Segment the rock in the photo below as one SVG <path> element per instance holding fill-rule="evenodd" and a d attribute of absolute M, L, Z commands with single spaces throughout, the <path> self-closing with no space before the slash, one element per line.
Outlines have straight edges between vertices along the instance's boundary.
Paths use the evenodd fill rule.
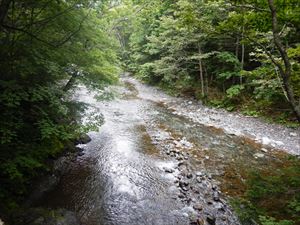
<path fill-rule="evenodd" d="M 185 198 L 185 195 L 181 194 L 177 196 L 181 199 Z"/>
<path fill-rule="evenodd" d="M 200 172 L 196 172 L 196 176 L 203 176 L 204 174 L 203 173 L 199 171 Z"/>
<path fill-rule="evenodd" d="M 201 211 L 203 208 L 204 207 L 200 204 L 197 204 L 193 205 L 193 208 L 196 210 Z"/>
<path fill-rule="evenodd" d="M 216 219 L 214 216 L 210 215 L 209 214 L 206 218 L 206 221 L 211 225 L 215 225 Z"/>
<path fill-rule="evenodd" d="M 219 199 L 220 201 L 218 192 L 214 192 L 213 195 L 213 200 L 215 201 L 219 201 Z"/>
<path fill-rule="evenodd" d="M 166 173 L 174 173 L 176 171 L 174 169 L 170 168 L 163 168 Z"/>
<path fill-rule="evenodd" d="M 192 101 L 189 101 L 188 104 L 191 105 L 192 103 Z"/>
<path fill-rule="evenodd" d="M 182 187 L 187 187 L 189 184 L 189 182 L 182 180 L 180 181 L 179 182 L 179 186 Z"/>
<path fill-rule="evenodd" d="M 187 165 L 187 163 L 183 161 L 180 161 L 178 164 L 179 168 L 181 166 Z"/>
<path fill-rule="evenodd" d="M 75 144 L 86 144 L 90 142 L 91 140 L 91 138 L 86 134 L 81 134 L 79 138 L 75 141 Z"/>
<path fill-rule="evenodd" d="M 78 154 L 78 156 L 82 156 L 86 153 L 82 152 L 78 152 L 77 156 Z"/>
<path fill-rule="evenodd" d="M 219 203 L 216 203 L 215 208 L 222 211 L 226 211 L 225 210 L 222 203 L 221 202 L 217 202 Z"/>
<path fill-rule="evenodd" d="M 297 133 L 293 132 L 292 131 L 289 135 L 292 137 L 296 137 L 297 135 Z"/>
<path fill-rule="evenodd" d="M 217 186 L 216 185 L 212 185 L 212 190 L 217 190 Z"/>
<path fill-rule="evenodd" d="M 201 177 L 197 177 L 196 179 L 198 183 L 202 183 L 202 181 Z"/>
<path fill-rule="evenodd" d="M 4 223 L 0 218 L 0 225 L 4 225 Z"/>
<path fill-rule="evenodd" d="M 262 151 L 266 153 L 269 151 L 265 148 L 261 148 L 261 152 Z"/>
<path fill-rule="evenodd" d="M 188 173 L 186 177 L 189 179 L 191 179 L 193 177 L 192 173 Z"/>
<path fill-rule="evenodd" d="M 254 158 L 263 158 L 265 155 L 261 153 L 256 153 L 252 156 L 254 156 Z"/>
<path fill-rule="evenodd" d="M 186 192 L 187 190 L 188 192 L 188 188 L 185 186 L 181 186 L 181 189 Z"/>

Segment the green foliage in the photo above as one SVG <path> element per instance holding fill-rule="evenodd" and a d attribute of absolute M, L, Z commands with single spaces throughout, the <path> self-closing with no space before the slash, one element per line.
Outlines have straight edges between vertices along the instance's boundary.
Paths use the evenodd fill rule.
<path fill-rule="evenodd" d="M 230 203 L 238 217 L 240 221 L 243 225 L 252 225 L 253 223 L 253 221 L 257 221 L 258 217 L 258 213 L 256 207 L 249 201 L 245 199 L 241 198 L 232 198 L 230 201 Z"/>
<path fill-rule="evenodd" d="M 262 225 L 292 225 L 296 224 L 292 221 L 288 220 L 284 220 L 276 221 L 276 219 L 272 217 L 260 216 L 259 219 Z"/>
<path fill-rule="evenodd" d="M 299 213 L 300 207 L 300 195 L 298 191 L 300 186 L 300 161 L 296 157 L 292 157 L 288 160 L 287 164 L 276 170 L 256 171 L 258 170 L 251 171 L 248 176 L 246 184 L 247 186 L 247 190 L 243 198 L 236 198 L 231 201 L 231 203 L 238 215 L 243 225 L 244 224 L 253 224 L 253 219 L 263 225 L 269 225 L 298 224 L 300 221 Z"/>
<path fill-rule="evenodd" d="M 226 91 L 227 97 L 232 99 L 233 98 L 239 96 L 241 93 L 243 89 L 244 91 L 245 87 L 242 85 L 235 85 L 233 86 L 232 86 L 228 89 Z"/>
<path fill-rule="evenodd" d="M 148 2 L 142 1 L 125 1 L 116 10 L 117 21 L 122 21 L 116 33 L 121 37 L 124 48 L 122 56 L 127 69 L 145 81 L 154 84 L 172 89 L 174 93 L 188 93 L 209 102 L 220 101 L 215 92 L 210 93 L 210 89 L 217 90 L 224 95 L 222 103 L 217 105 L 231 110 L 243 109 L 245 105 L 249 107 L 248 99 L 252 104 L 251 108 L 258 107 L 257 111 L 263 111 L 263 114 L 273 117 L 280 117 L 282 113 L 288 111 L 286 120 L 294 120 L 294 116 L 285 92 L 283 82 L 275 63 L 283 65 L 283 61 L 274 43 L 271 16 L 267 1 L 250 1 L 246 3 L 241 1 L 213 1 L 193 0 L 165 1 L 153 0 Z M 296 99 L 300 99 L 300 83 L 299 44 L 297 38 L 299 34 L 299 4 L 293 0 L 283 3 L 276 0 L 275 4 L 278 16 L 280 34 L 280 38 L 286 47 L 288 55 L 292 65 L 292 71 L 290 82 Z"/>
<path fill-rule="evenodd" d="M 70 102 L 64 86 L 67 80 L 71 77 L 83 81 L 87 84 L 93 83 L 100 87 L 117 81 L 118 65 L 118 43 L 108 31 L 109 27 L 105 17 L 108 1 L 77 1 L 51 1 L 45 0 L 37 1 L 17 0 L 11 2 L 5 18 L 0 27 L 0 68 L 1 72 L 0 85 L 0 184 L 0 212 L 6 211 L 17 206 L 17 202 L 27 193 L 30 182 L 41 173 L 49 170 L 46 163 L 49 158 L 56 157 L 64 151 L 65 145 L 69 143 L 84 130 L 91 129 L 93 125 L 82 127 L 76 120 L 78 109 L 75 102 Z"/>

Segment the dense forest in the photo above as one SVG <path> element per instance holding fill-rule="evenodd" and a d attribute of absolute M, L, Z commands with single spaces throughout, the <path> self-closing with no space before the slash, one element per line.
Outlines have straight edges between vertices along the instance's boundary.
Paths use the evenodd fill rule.
<path fill-rule="evenodd" d="M 76 118 L 81 107 L 71 99 L 69 91 L 78 80 L 87 85 L 100 89 L 108 85 L 117 83 L 119 74 L 125 70 L 146 83 L 158 86 L 171 95 L 192 97 L 210 106 L 224 108 L 229 111 L 238 111 L 247 116 L 260 117 L 272 123 L 279 123 L 289 127 L 299 127 L 300 113 L 300 2 L 296 0 L 162 0 L 38 0 L 1 0 L 0 5 L 0 113 L 0 214 L 13 212 L 28 193 L 30 185 L 35 178 L 50 171 L 49 159 L 54 159 L 73 146 L 76 139 L 91 127 L 83 127 Z M 289 175 L 285 173 L 295 174 L 295 178 L 284 183 L 294 191 L 299 187 L 299 166 L 297 162 L 290 168 L 264 183 L 265 187 L 270 188 L 266 183 L 270 181 L 273 188 L 277 185 L 284 185 L 278 180 Z M 289 218 L 299 222 L 299 188 L 298 195 L 288 199 L 292 209 L 287 213 Z M 262 217 L 262 224 L 294 224 L 290 221 L 275 222 L 272 218 Z M 254 188 L 264 191 L 254 184 Z"/>
<path fill-rule="evenodd" d="M 89 84 L 91 80 L 98 86 L 114 82 L 117 78 L 118 69 L 117 44 L 114 39 L 110 39 L 108 24 L 105 20 L 104 16 L 109 7 L 103 3 L 96 1 L 54 1 L 2 0 L 0 6 L 0 13 L 1 31 L 0 38 L 1 42 L 0 59 L 1 76 L 0 87 L 1 111 L 0 134 L 1 141 L 0 152 L 0 190 L 1 206 L 8 210 L 15 207 L 16 201 L 25 194 L 33 177 L 39 176 L 41 172 L 49 170 L 47 159 L 58 156 L 84 129 L 74 120 L 74 112 L 78 107 L 68 98 L 67 91 L 78 78 Z"/>
<path fill-rule="evenodd" d="M 192 95 L 212 105 L 223 107 L 229 110 L 239 110 L 248 115 L 256 116 L 261 115 L 283 122 L 299 120 L 299 88 L 299 1 L 190 1 L 186 0 L 172 1 L 153 1 L 139 1 L 135 3 L 129 2 L 126 7 L 120 9 L 120 13 L 125 14 L 124 18 L 114 27 L 121 39 L 121 43 L 124 49 L 123 58 L 127 68 L 142 79 L 153 84 L 157 84 L 175 94 L 183 93 Z M 127 11 L 132 12 L 132 6 L 133 11 L 127 19 Z"/>

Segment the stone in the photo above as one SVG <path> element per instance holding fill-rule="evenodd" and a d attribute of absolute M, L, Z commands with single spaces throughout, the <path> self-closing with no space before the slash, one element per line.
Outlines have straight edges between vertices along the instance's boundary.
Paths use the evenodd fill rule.
<path fill-rule="evenodd" d="M 193 177 L 192 173 L 188 173 L 186 177 L 189 179 L 191 179 Z"/>
<path fill-rule="evenodd" d="M 176 171 L 174 169 L 170 168 L 164 168 L 164 171 L 167 173 L 174 173 Z"/>
<path fill-rule="evenodd" d="M 297 135 L 298 134 L 294 132 L 290 132 L 289 136 L 290 135 L 292 137 L 296 137 Z"/>
<path fill-rule="evenodd" d="M 225 211 L 223 204 L 220 202 L 219 202 L 215 204 L 215 208 L 221 211 Z"/>
<path fill-rule="evenodd" d="M 187 190 L 188 192 L 188 188 L 185 186 L 181 186 L 181 189 L 186 192 Z"/>
<path fill-rule="evenodd" d="M 217 224 L 216 223 L 216 218 L 214 216 L 210 215 L 209 214 L 206 218 L 206 222 L 207 220 L 208 224 L 213 225 Z"/>
<path fill-rule="evenodd" d="M 263 158 L 265 155 L 262 153 L 256 153 L 252 156 L 254 156 L 254 158 Z"/>
<path fill-rule="evenodd" d="M 201 211 L 203 208 L 204 207 L 200 204 L 197 204 L 193 205 L 193 208 L 196 210 Z"/>
<path fill-rule="evenodd" d="M 177 196 L 181 199 L 185 198 L 185 195 L 181 194 Z"/>
<path fill-rule="evenodd" d="M 203 176 L 203 173 L 199 171 L 200 172 L 196 172 L 196 176 Z"/>
<path fill-rule="evenodd" d="M 196 179 L 198 183 L 202 183 L 202 181 L 201 177 L 197 177 Z"/>
<path fill-rule="evenodd" d="M 179 161 L 178 165 L 179 167 L 187 164 L 187 163 L 183 161 Z"/>
<path fill-rule="evenodd" d="M 185 187 L 189 185 L 189 182 L 183 180 L 179 181 L 180 188 L 181 187 Z"/>
<path fill-rule="evenodd" d="M 90 142 L 91 140 L 91 138 L 86 134 L 81 134 L 79 138 L 77 138 L 79 139 L 75 141 L 75 144 L 86 144 Z"/>
<path fill-rule="evenodd" d="M 86 153 L 82 152 L 78 152 L 77 156 L 78 154 L 78 156 L 82 156 Z"/>
<path fill-rule="evenodd" d="M 261 148 L 261 152 L 262 151 L 266 153 L 269 151 L 265 148 Z"/>
<path fill-rule="evenodd" d="M 213 195 L 213 200 L 215 201 L 219 201 L 220 200 L 219 195 L 219 193 L 218 192 L 214 192 Z"/>

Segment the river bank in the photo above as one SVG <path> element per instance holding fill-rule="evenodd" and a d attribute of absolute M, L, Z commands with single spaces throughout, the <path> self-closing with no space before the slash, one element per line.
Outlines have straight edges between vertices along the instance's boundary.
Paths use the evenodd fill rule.
<path fill-rule="evenodd" d="M 267 123 L 258 118 L 243 115 L 239 113 L 229 112 L 223 109 L 212 108 L 204 105 L 199 101 L 181 97 L 171 97 L 155 87 L 144 85 L 131 77 L 126 77 L 127 81 L 134 84 L 139 92 L 139 96 L 164 104 L 173 114 L 187 118 L 196 123 L 199 123 L 209 127 L 221 128 L 225 133 L 242 137 L 251 140 L 255 143 L 260 144 L 264 151 L 267 151 L 266 148 L 270 150 L 282 150 L 290 154 L 300 155 L 300 128 L 295 129 L 284 127 L 283 125 Z"/>

